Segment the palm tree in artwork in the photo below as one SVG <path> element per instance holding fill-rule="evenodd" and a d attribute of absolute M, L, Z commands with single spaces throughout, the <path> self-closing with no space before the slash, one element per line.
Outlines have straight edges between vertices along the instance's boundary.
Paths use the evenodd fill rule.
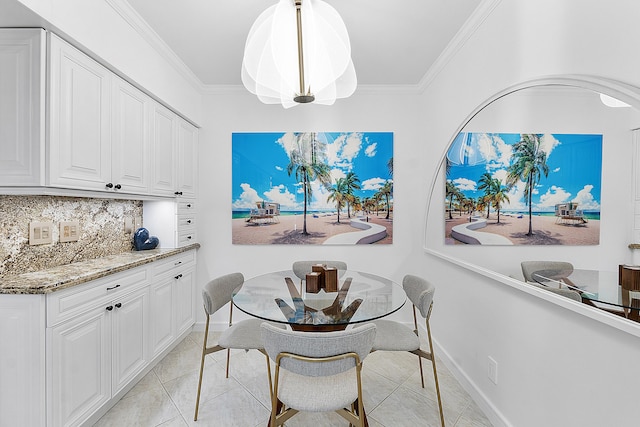
<path fill-rule="evenodd" d="M 358 177 L 355 173 L 351 171 L 352 172 L 348 172 L 345 178 L 343 178 L 344 182 L 345 190 L 348 197 L 346 197 L 346 201 L 348 218 L 351 218 L 350 207 L 351 203 L 355 200 L 354 190 L 358 190 L 361 189 L 360 183 L 360 179 Z"/>
<path fill-rule="evenodd" d="M 455 184 L 450 180 L 446 180 L 446 192 L 445 196 L 448 200 L 449 210 L 448 208 L 449 214 L 449 219 L 452 219 L 452 213 L 454 200 L 460 199 L 461 193 Z"/>
<path fill-rule="evenodd" d="M 387 211 L 385 219 L 389 219 L 390 217 L 390 197 L 392 196 L 393 190 L 393 186 L 392 181 L 388 180 L 387 180 L 383 186 L 378 190 L 378 193 L 382 195 L 381 196 L 385 198 L 385 200 Z"/>
<path fill-rule="evenodd" d="M 478 182 L 478 190 L 484 190 L 484 197 L 489 200 L 492 198 L 493 191 L 495 183 L 493 178 L 489 172 L 483 173 Z M 490 201 L 486 204 L 487 210 L 487 214 L 486 218 L 489 219 L 491 203 Z"/>
<path fill-rule="evenodd" d="M 529 209 L 529 228 L 527 236 L 533 236 L 532 223 L 532 197 L 534 189 L 541 179 L 542 175 L 546 178 L 549 172 L 549 168 L 546 163 L 547 159 L 547 154 L 541 147 L 540 135 L 534 134 L 523 134 L 522 139 L 513 146 L 512 162 L 507 171 L 506 185 L 509 190 L 520 181 L 525 183 L 524 195 Z"/>
<path fill-rule="evenodd" d="M 505 201 L 509 202 L 508 191 L 506 187 L 502 185 L 501 179 L 494 178 L 494 182 L 492 198 L 493 205 L 497 212 L 497 223 L 500 223 L 500 216 L 501 204 Z"/>
<path fill-rule="evenodd" d="M 337 215 L 337 222 L 340 223 L 340 211 L 344 206 L 348 197 L 346 181 L 345 178 L 339 178 L 334 186 L 329 189 L 329 196 L 327 197 L 327 201 L 333 201 L 336 203 Z"/>
<path fill-rule="evenodd" d="M 312 195 L 312 190 L 311 183 L 317 179 L 325 188 L 329 189 L 331 181 L 329 166 L 321 161 L 326 155 L 318 149 L 319 145 L 314 133 L 309 134 L 305 133 L 295 134 L 296 138 L 296 147 L 290 152 L 290 162 L 287 167 L 287 172 L 289 176 L 294 172 L 297 181 L 302 184 L 304 197 L 303 226 L 302 234 L 308 235 L 306 218 L 308 202 Z"/>

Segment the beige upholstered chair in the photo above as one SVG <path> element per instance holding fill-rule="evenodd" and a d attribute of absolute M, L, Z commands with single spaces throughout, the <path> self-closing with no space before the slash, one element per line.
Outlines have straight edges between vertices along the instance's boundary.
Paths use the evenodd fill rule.
<path fill-rule="evenodd" d="M 521 268 L 524 280 L 524 281 L 529 282 L 535 282 L 532 276 L 534 272 L 542 270 L 565 270 L 569 272 L 573 271 L 573 266 L 570 262 L 556 261 L 521 261 Z"/>
<path fill-rule="evenodd" d="M 350 425 L 364 426 L 366 418 L 363 405 L 361 377 L 362 362 L 370 352 L 375 338 L 376 327 L 370 324 L 342 331 L 332 332 L 300 332 L 280 329 L 264 322 L 261 327 L 266 352 L 275 363 L 275 374 L 272 393 L 272 409 L 270 427 L 280 426 L 299 411 L 316 412 L 325 412 L 334 411 L 349 421 Z"/>
<path fill-rule="evenodd" d="M 412 275 L 406 275 L 403 279 L 403 287 L 407 296 L 413 305 L 414 330 L 403 324 L 395 321 L 382 319 L 373 322 L 377 327 L 376 337 L 372 351 L 405 351 L 418 355 L 422 386 L 424 389 L 424 378 L 422 366 L 422 358 L 431 360 L 442 427 L 445 426 L 444 416 L 436 367 L 436 359 L 434 355 L 429 321 L 431 313 L 435 288 L 423 278 Z M 421 350 L 418 328 L 416 309 L 425 320 L 429 350 Z"/>
<path fill-rule="evenodd" d="M 206 355 L 222 350 L 227 350 L 226 375 L 228 379 L 230 349 L 256 349 L 261 351 L 266 355 L 264 351 L 260 331 L 260 326 L 263 321 L 259 319 L 251 319 L 243 320 L 235 324 L 232 323 L 233 305 L 231 301 L 234 290 L 244 284 L 244 276 L 240 273 L 232 273 L 214 279 L 205 285 L 202 295 L 206 319 L 198 386 L 194 420 L 197 420 L 203 374 Z M 222 332 L 217 345 L 207 346 L 210 316 L 227 304 L 230 304 L 229 321 L 229 328 Z"/>

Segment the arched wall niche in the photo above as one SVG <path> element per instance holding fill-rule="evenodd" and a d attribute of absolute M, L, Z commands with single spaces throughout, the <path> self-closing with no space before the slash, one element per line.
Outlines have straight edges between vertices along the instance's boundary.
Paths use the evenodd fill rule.
<path fill-rule="evenodd" d="M 428 194 L 425 221 L 424 248 L 425 252 L 484 275 L 574 310 L 599 317 L 598 310 L 568 303 L 559 297 L 546 295 L 521 283 L 520 261 L 535 259 L 556 259 L 572 262 L 576 267 L 614 271 L 618 264 L 631 262 L 633 253 L 627 246 L 633 242 L 634 196 L 636 187 L 633 160 L 637 154 L 634 129 L 640 128 L 640 89 L 623 83 L 591 76 L 572 75 L 568 76 L 552 76 L 525 81 L 497 93 L 475 108 L 453 133 L 440 157 L 440 168 L 435 171 Z M 463 130 L 476 132 L 545 133 L 603 133 L 602 216 L 599 245 L 587 246 L 507 246 L 445 245 L 444 240 L 444 160 L 449 147 L 457 135 Z M 534 119 L 529 128 L 525 125 L 527 118 L 537 116 L 535 111 L 509 111 L 507 106 L 501 112 L 500 105 L 513 104 L 522 105 L 523 99 L 532 109 L 548 103 L 550 109 L 557 108 L 575 112 L 574 117 L 549 112 L 546 119 Z M 600 112 L 597 120 L 584 111 L 602 93 L 629 104 L 633 108 L 611 108 L 599 103 Z M 488 114 L 500 115 L 504 119 L 488 118 Z M 512 127 L 504 122 L 514 118 Z M 483 126 L 497 126 L 497 128 L 483 128 Z M 541 97 L 549 99 L 540 102 Z"/>

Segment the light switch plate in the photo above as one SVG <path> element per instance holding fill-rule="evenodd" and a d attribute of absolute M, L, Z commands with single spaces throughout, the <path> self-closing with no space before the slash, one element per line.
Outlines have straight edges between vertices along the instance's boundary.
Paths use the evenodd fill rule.
<path fill-rule="evenodd" d="M 71 242 L 79 240 L 80 230 L 79 221 L 68 221 L 66 222 L 59 222 L 59 240 L 62 244 L 62 242 Z"/>
<path fill-rule="evenodd" d="M 29 228 L 29 244 L 31 245 L 52 244 L 52 232 L 53 222 L 31 222 Z"/>
<path fill-rule="evenodd" d="M 124 219 L 124 232 L 129 234 L 134 232 L 134 221 L 133 217 L 129 216 L 126 216 Z"/>

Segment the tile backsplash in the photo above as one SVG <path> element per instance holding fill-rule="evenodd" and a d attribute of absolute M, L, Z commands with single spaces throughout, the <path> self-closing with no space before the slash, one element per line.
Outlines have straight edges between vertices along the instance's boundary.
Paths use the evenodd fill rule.
<path fill-rule="evenodd" d="M 0 196 L 0 276 L 20 274 L 124 252 L 132 251 L 132 233 L 125 231 L 125 218 L 143 217 L 143 202 L 136 200 L 120 200 L 49 196 Z M 29 244 L 29 224 L 36 222 L 52 222 L 52 243 L 34 246 Z M 79 241 L 60 243 L 59 238 L 59 222 L 76 221 L 80 224 Z"/>

